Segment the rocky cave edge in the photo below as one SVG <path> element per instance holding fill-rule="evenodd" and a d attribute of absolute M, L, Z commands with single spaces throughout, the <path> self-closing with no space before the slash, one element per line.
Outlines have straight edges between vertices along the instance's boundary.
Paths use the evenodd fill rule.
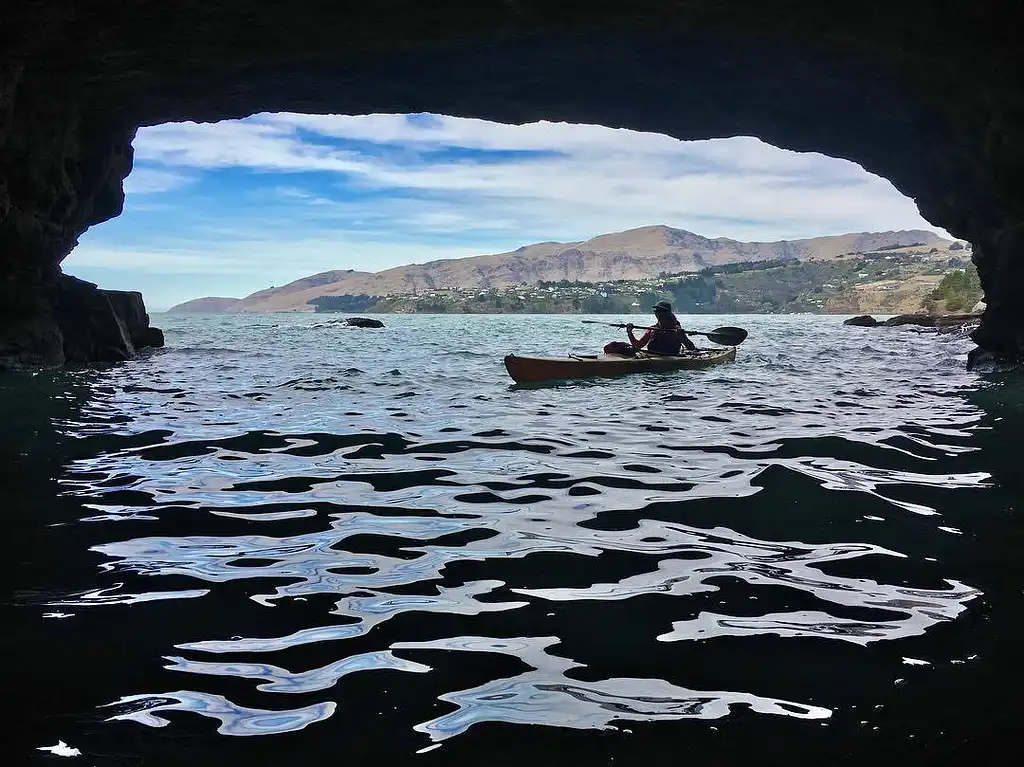
<path fill-rule="evenodd" d="M 357 114 L 431 112 L 516 123 L 544 120 L 602 124 L 692 139 L 752 135 L 783 148 L 844 157 L 887 179 L 916 202 L 925 219 L 972 244 L 988 306 L 974 339 L 979 346 L 998 355 L 1021 357 L 1024 345 L 1024 241 L 1024 91 L 1016 12 L 1011 5 L 990 0 L 891 0 L 887 3 L 828 4 L 815 0 L 559 0 L 522 0 L 349 2 L 345 0 L 189 0 L 110 3 L 103 0 L 7 0 L 0 14 L 0 363 L 51 364 L 126 356 L 135 346 L 159 343 L 137 294 L 113 294 L 63 276 L 59 267 L 85 230 L 122 212 L 122 181 L 132 168 L 132 141 L 138 127 L 174 121 L 212 121 L 274 111 Z"/>

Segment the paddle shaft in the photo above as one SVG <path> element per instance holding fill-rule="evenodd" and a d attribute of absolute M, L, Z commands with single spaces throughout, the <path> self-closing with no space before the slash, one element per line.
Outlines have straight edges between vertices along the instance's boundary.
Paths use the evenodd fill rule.
<path fill-rule="evenodd" d="M 708 332 L 682 330 L 688 335 L 704 336 L 715 343 L 727 346 L 734 346 L 743 342 L 748 336 L 747 331 L 741 328 L 731 327 L 720 327 Z M 581 322 L 589 324 L 599 324 L 619 328 L 629 328 L 625 323 L 610 323 L 593 320 L 582 320 Z M 658 332 L 672 332 L 672 329 L 660 328 L 654 325 L 651 329 Z"/>
<path fill-rule="evenodd" d="M 625 329 L 628 325 L 621 323 L 609 323 L 591 320 L 582 320 L 581 322 L 588 324 L 598 324 L 612 327 Z M 642 328 L 645 330 L 650 329 L 656 332 L 674 332 L 675 329 L 662 328 L 655 326 L 648 328 L 645 326 L 635 326 L 633 327 Z M 710 333 L 693 331 L 682 329 L 688 335 L 708 336 Z"/>

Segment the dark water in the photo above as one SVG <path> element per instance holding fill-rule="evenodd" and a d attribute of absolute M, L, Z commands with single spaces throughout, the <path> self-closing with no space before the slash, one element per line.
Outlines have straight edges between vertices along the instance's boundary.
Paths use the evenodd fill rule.
<path fill-rule="evenodd" d="M 7 599 L 4 603 L 6 764 L 61 760 L 37 749 L 64 741 L 89 765 L 582 764 L 859 764 L 868 758 L 907 764 L 991 764 L 1015 740 L 1020 706 L 1024 541 L 1016 508 L 1024 494 L 1017 451 L 1024 436 L 1024 390 L 1013 375 L 962 371 L 968 344 L 958 334 L 844 328 L 837 317 L 694 317 L 688 325 L 741 324 L 752 332 L 735 363 L 703 371 L 521 389 L 511 384 L 500 362 L 504 352 L 592 350 L 617 332 L 558 317 L 391 317 L 385 331 L 341 328 L 323 316 L 156 317 L 170 346 L 144 360 L 99 371 L 0 378 Z"/>

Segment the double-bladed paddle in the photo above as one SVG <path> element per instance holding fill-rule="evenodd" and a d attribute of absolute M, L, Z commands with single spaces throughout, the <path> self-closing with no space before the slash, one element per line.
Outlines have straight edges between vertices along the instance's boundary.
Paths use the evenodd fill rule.
<path fill-rule="evenodd" d="M 687 335 L 706 336 L 711 342 L 725 346 L 736 346 L 742 343 L 747 337 L 748 333 L 744 328 L 725 326 L 716 328 L 708 332 L 703 332 L 684 330 Z M 626 328 L 627 324 L 619 323 L 611 323 L 593 320 L 582 320 L 581 322 L 588 324 L 597 324 L 620 328 Z M 641 329 L 645 326 L 636 326 Z"/>

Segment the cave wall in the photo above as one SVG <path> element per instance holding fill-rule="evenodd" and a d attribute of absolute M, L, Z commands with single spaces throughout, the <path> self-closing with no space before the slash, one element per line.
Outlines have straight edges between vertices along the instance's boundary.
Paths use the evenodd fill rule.
<path fill-rule="evenodd" d="M 12 363 L 31 365 L 52 365 L 67 362 L 64 352 L 64 331 L 58 321 L 57 302 L 61 282 L 60 263 L 77 244 L 80 235 L 91 225 L 120 214 L 124 198 L 122 180 L 130 172 L 134 129 L 114 129 L 109 123 L 91 124 L 81 112 L 69 113 L 40 106 L 35 109 L 28 98 L 21 102 L 2 148 L 5 171 L 0 188 L 0 358 Z"/>
<path fill-rule="evenodd" d="M 131 168 L 131 140 L 137 126 L 180 120 L 211 121 L 271 110 L 318 113 L 433 112 L 511 122 L 562 120 L 661 132 L 686 140 L 751 134 L 780 147 L 845 157 L 882 176 L 915 200 L 925 218 L 973 244 L 989 307 L 975 340 L 994 351 L 1018 355 L 1024 347 L 1024 310 L 1016 307 L 1024 286 L 1024 197 L 1018 185 L 1024 170 L 1024 96 L 1015 11 L 1005 3 L 908 0 L 838 5 L 806 0 L 593 0 L 482 0 L 476 4 L 398 0 L 374 3 L 319 0 L 256 3 L 239 0 L 139 0 L 122 6 L 100 0 L 8 0 L 0 14 L 0 358 L 61 363 L 62 331 L 55 303 L 61 262 L 87 228 L 118 214 L 124 202 L 120 183 Z"/>

